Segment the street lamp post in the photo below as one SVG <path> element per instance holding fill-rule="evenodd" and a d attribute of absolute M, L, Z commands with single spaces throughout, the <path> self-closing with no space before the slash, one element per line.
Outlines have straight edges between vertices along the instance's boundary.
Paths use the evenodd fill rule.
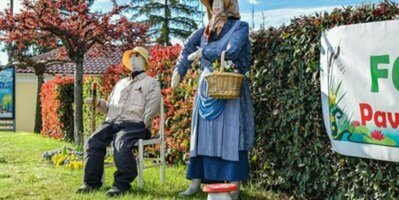
<path fill-rule="evenodd" d="M 255 4 L 259 3 L 256 1 L 258 0 L 250 0 L 249 3 L 252 4 L 252 28 L 254 31 L 255 27 Z"/>
<path fill-rule="evenodd" d="M 253 3 L 252 6 L 252 28 L 255 29 L 255 23 L 254 18 L 255 8 Z"/>
<path fill-rule="evenodd" d="M 15 91 L 16 87 L 15 82 L 16 84 L 15 79 L 16 69 L 14 65 L 13 73 L 12 78 L 13 76 L 13 89 L 12 93 L 13 109 L 12 107 L 13 118 L 11 119 L 12 123 L 12 131 L 15 132 L 16 130 L 16 114 L 15 107 L 16 109 L 15 102 L 16 104 L 15 97 Z M 9 52 L 8 60 L 10 64 L 12 60 L 13 51 L 14 47 L 12 41 L 9 45 Z M 10 0 L 10 8 L 11 16 L 13 16 L 14 12 L 14 0 Z M 9 109 L 9 104 L 7 104 L 7 108 Z"/>
<path fill-rule="evenodd" d="M 14 3 L 14 1 L 12 0 L 10 0 L 10 5 L 11 13 L 13 13 Z"/>

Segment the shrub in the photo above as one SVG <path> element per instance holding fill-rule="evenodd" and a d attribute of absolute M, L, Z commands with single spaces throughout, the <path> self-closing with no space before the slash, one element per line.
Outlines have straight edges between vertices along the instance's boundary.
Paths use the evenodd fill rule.
<path fill-rule="evenodd" d="M 59 103 L 59 108 L 57 111 L 59 119 L 61 123 L 61 126 L 63 135 L 63 139 L 66 141 L 74 141 L 74 125 L 73 127 L 74 117 L 70 114 L 74 112 L 73 111 L 74 95 L 73 97 L 74 87 L 73 79 L 71 78 L 65 78 L 65 79 L 57 81 L 57 91 Z"/>
<path fill-rule="evenodd" d="M 167 151 L 167 162 L 172 163 L 183 162 L 183 157 L 189 150 L 189 142 L 191 126 L 191 119 L 193 103 L 193 98 L 197 84 L 197 78 L 198 74 L 194 71 L 190 69 L 185 78 L 185 80 L 173 91 L 170 84 L 172 73 L 181 50 L 179 44 L 171 47 L 165 47 L 157 46 L 150 48 L 151 60 L 150 58 L 151 68 L 148 73 L 148 74 L 157 78 L 161 85 L 162 91 L 162 95 L 164 99 L 165 115 L 165 136 Z M 155 120 L 154 125 L 154 132 L 159 131 L 159 120 Z"/>
<path fill-rule="evenodd" d="M 321 105 L 319 74 L 320 40 L 322 31 L 340 25 L 394 19 L 399 13 L 398 4 L 385 1 L 377 5 L 367 5 L 337 9 L 332 12 L 300 17 L 292 20 L 290 24 L 276 28 L 264 29 L 254 33 L 252 37 L 254 41 L 253 50 L 256 63 L 252 71 L 252 90 L 254 102 L 257 140 L 255 148 L 251 155 L 252 179 L 267 189 L 282 191 L 295 198 L 302 199 L 322 199 L 326 198 L 343 199 L 391 199 L 399 196 L 399 184 L 397 180 L 399 169 L 395 163 L 341 156 L 332 152 L 324 126 Z"/>
<path fill-rule="evenodd" d="M 56 77 L 53 79 L 48 81 L 42 85 L 40 96 L 42 104 L 42 127 L 41 134 L 42 134 L 48 137 L 69 140 L 73 140 L 73 116 L 71 116 L 72 109 L 73 95 L 70 94 L 73 93 L 73 79 L 69 77 Z"/>
<path fill-rule="evenodd" d="M 42 125 L 43 127 L 41 133 L 49 137 L 61 139 L 68 141 L 73 141 L 74 135 L 73 122 L 73 111 L 74 95 L 73 97 L 74 79 L 71 77 L 55 77 L 54 79 L 50 80 L 43 84 L 40 96 L 43 103 L 42 110 Z M 84 77 L 83 94 L 83 98 L 87 98 L 92 97 L 92 84 L 95 82 L 100 83 L 100 78 L 93 76 Z M 91 106 L 85 104 L 83 108 L 84 130 L 85 135 L 89 135 L 92 133 L 91 128 Z M 105 115 L 97 112 L 96 117 L 96 124 L 97 126 L 104 121 Z M 97 91 L 98 98 L 104 98 L 102 92 L 99 88 Z"/>

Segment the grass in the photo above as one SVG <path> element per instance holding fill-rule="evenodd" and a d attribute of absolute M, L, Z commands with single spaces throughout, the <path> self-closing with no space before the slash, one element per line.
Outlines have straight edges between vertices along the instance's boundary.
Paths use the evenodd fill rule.
<path fill-rule="evenodd" d="M 115 168 L 111 167 L 105 169 L 106 177 L 105 184 L 101 190 L 96 192 L 84 195 L 74 193 L 75 189 L 81 185 L 82 181 L 82 170 L 72 170 L 61 167 L 56 167 L 50 164 L 42 158 L 43 152 L 60 148 L 65 145 L 72 145 L 68 143 L 52 139 L 48 139 L 36 134 L 19 132 L 18 133 L 0 132 L 0 199 L 55 199 L 59 200 L 64 199 L 108 199 L 105 193 L 107 189 L 111 187 Z M 159 168 L 144 169 L 144 188 L 139 190 L 136 179 L 132 184 L 133 188 L 131 192 L 116 199 L 179 199 L 178 192 L 183 190 L 189 185 L 189 181 L 185 179 L 185 166 L 168 166 L 166 170 L 166 184 L 162 185 L 159 175 Z M 276 199 L 281 197 L 271 192 L 266 192 L 259 189 L 254 185 L 247 184 L 242 188 L 241 199 Z M 206 194 L 201 193 L 187 199 L 206 199 Z"/>

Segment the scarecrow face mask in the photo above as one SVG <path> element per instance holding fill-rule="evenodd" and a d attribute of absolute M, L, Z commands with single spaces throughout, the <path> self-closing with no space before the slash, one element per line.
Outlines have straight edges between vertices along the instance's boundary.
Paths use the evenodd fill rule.
<path fill-rule="evenodd" d="M 139 54 L 135 53 L 133 53 L 130 59 L 131 67 L 132 72 L 139 71 L 141 71 L 145 69 L 144 64 L 145 66 L 145 63 L 143 59 Z"/>
<path fill-rule="evenodd" d="M 212 11 L 214 15 L 224 12 L 224 1 L 222 0 L 213 0 L 212 7 Z"/>

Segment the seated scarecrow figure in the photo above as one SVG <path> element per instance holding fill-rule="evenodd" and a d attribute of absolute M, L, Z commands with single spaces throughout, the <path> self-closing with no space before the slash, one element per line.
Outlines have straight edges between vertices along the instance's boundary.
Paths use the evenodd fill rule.
<path fill-rule="evenodd" d="M 137 170 L 136 161 L 132 152 L 133 145 L 140 139 L 146 139 L 150 138 L 150 131 L 153 119 L 159 112 L 161 99 L 160 86 L 159 82 L 155 79 L 146 75 L 145 71 L 149 69 L 149 53 L 144 47 L 137 47 L 132 50 L 126 51 L 123 56 L 122 61 L 123 66 L 129 69 L 131 73 L 129 77 L 121 79 L 114 87 L 110 95 L 109 102 L 102 99 L 98 100 L 97 105 L 98 110 L 107 113 L 106 119 L 91 136 L 85 145 L 84 154 L 84 182 L 82 186 L 77 189 L 76 193 L 87 193 L 91 191 L 99 189 L 102 185 L 102 178 L 104 171 L 104 159 L 106 152 L 106 148 L 113 140 L 114 156 L 114 160 L 117 170 L 114 174 L 114 180 L 113 187 L 106 192 L 110 196 L 114 196 L 122 194 L 129 190 L 131 187 L 130 183 L 134 180 L 137 175 Z M 92 104 L 93 99 L 85 99 L 85 103 Z"/>

